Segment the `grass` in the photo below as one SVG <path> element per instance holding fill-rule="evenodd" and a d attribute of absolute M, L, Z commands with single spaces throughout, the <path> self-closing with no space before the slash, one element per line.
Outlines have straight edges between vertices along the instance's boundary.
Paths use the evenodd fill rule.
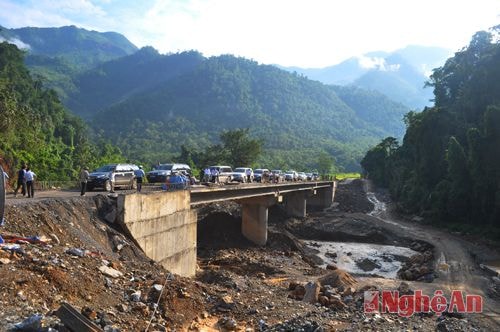
<path fill-rule="evenodd" d="M 349 178 L 357 179 L 361 178 L 361 174 L 359 173 L 337 173 L 332 175 L 335 176 L 337 180 L 341 180 Z"/>

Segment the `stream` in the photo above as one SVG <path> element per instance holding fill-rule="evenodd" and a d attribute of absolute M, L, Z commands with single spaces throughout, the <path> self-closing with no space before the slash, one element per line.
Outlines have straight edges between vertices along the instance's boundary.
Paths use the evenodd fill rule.
<path fill-rule="evenodd" d="M 391 245 L 386 245 L 367 243 L 322 241 L 308 240 L 304 241 L 307 246 L 318 251 L 318 256 L 325 262 L 321 267 L 325 267 L 329 264 L 335 264 L 338 268 L 343 269 L 354 275 L 363 276 L 377 276 L 387 278 L 397 278 L 397 272 L 406 260 L 418 252 L 409 248 Z M 386 214 L 387 208 L 385 203 L 378 200 L 376 196 L 373 192 L 366 192 L 367 199 L 374 204 L 374 208 L 368 215 L 375 217 L 384 222 L 397 225 L 403 228 L 410 229 L 407 227 L 399 224 L 394 221 L 389 219 Z"/>

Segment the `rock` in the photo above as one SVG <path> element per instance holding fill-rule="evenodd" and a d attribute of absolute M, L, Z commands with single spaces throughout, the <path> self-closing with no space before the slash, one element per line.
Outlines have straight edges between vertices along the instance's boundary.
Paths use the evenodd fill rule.
<path fill-rule="evenodd" d="M 89 319 L 93 321 L 97 319 L 97 312 L 91 308 L 89 307 L 83 307 L 80 313 Z"/>
<path fill-rule="evenodd" d="M 311 283 L 313 282 L 308 282 L 305 286 L 305 294 L 303 298 L 304 303 L 305 302 L 314 304 L 314 303 L 318 302 L 318 299 L 321 286 L 319 282 Z"/>
<path fill-rule="evenodd" d="M 328 264 L 326 267 L 327 270 L 336 270 L 338 269 L 336 265 L 334 264 Z"/>
<path fill-rule="evenodd" d="M 379 268 L 382 266 L 369 258 L 365 258 L 365 259 L 358 261 L 356 261 L 356 265 L 361 269 L 366 272 L 372 271 L 377 268 Z"/>
<path fill-rule="evenodd" d="M 123 273 L 110 267 L 103 265 L 98 269 L 105 275 L 114 278 L 122 277 L 123 275 Z"/>
<path fill-rule="evenodd" d="M 347 308 L 347 305 L 338 298 L 337 297 L 333 297 L 331 298 L 330 299 L 330 307 L 335 309 L 340 310 Z"/>
<path fill-rule="evenodd" d="M 318 299 L 319 303 L 324 306 L 328 306 L 330 302 L 328 297 L 326 296 L 319 296 Z"/>
<path fill-rule="evenodd" d="M 119 304 L 115 307 L 117 307 L 118 311 L 123 312 L 127 312 L 129 311 L 129 307 L 127 305 L 123 304 Z"/>
<path fill-rule="evenodd" d="M 235 331 L 237 328 L 237 322 L 232 318 L 226 317 L 222 317 L 218 322 L 217 324 L 222 328 L 228 331 Z"/>
<path fill-rule="evenodd" d="M 353 295 L 356 291 L 357 290 L 353 287 L 346 287 L 342 294 L 342 296 L 346 296 Z"/>
<path fill-rule="evenodd" d="M 154 284 L 152 287 L 152 290 L 156 292 L 161 292 L 163 288 L 163 285 L 158 284 Z"/>
<path fill-rule="evenodd" d="M 139 290 L 134 292 L 130 295 L 130 300 L 134 302 L 140 302 L 141 300 L 141 291 Z"/>
<path fill-rule="evenodd" d="M 289 296 L 291 298 L 299 300 L 302 300 L 306 292 L 306 290 L 304 286 L 302 285 L 297 285 L 296 287 Z"/>
<path fill-rule="evenodd" d="M 357 284 L 357 282 L 355 278 L 345 271 L 341 269 L 338 269 L 320 278 L 319 281 L 323 286 L 325 285 L 329 285 L 334 287 L 345 286 L 343 287 L 348 287 Z"/>
<path fill-rule="evenodd" d="M 5 264 L 5 265 L 10 263 L 11 262 L 10 259 L 6 258 L 0 258 L 0 262 L 1 264 Z"/>
<path fill-rule="evenodd" d="M 296 286 L 301 286 L 299 285 L 301 284 L 296 281 L 291 281 L 289 284 L 288 289 L 291 291 L 295 290 L 298 287 Z"/>
<path fill-rule="evenodd" d="M 414 293 L 413 290 L 411 290 L 409 285 L 405 282 L 401 282 L 401 283 L 398 288 L 399 294 L 402 295 L 410 295 Z"/>

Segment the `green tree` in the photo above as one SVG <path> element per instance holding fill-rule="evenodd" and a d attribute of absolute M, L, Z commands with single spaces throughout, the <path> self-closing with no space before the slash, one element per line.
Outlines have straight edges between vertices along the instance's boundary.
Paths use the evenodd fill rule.
<path fill-rule="evenodd" d="M 242 166 L 249 166 L 256 162 L 262 151 L 262 141 L 258 139 L 252 139 L 249 135 L 249 128 L 244 129 L 240 129 L 224 131 L 220 136 L 220 139 L 223 144 L 223 149 L 227 156 L 225 159 L 229 164 L 235 167 Z"/>

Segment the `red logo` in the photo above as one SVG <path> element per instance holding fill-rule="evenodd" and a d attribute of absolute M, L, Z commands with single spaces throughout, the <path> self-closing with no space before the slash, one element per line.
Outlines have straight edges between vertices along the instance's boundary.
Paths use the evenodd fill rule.
<path fill-rule="evenodd" d="M 364 313 L 396 313 L 403 317 L 409 317 L 416 313 L 426 313 L 433 312 L 440 315 L 444 312 L 473 313 L 481 313 L 483 309 L 483 298 L 479 295 L 469 295 L 457 290 L 452 291 L 448 299 L 442 290 L 436 290 L 432 297 L 423 294 L 422 290 L 416 290 L 413 294 L 400 296 L 398 291 L 368 291 L 364 292 Z"/>

